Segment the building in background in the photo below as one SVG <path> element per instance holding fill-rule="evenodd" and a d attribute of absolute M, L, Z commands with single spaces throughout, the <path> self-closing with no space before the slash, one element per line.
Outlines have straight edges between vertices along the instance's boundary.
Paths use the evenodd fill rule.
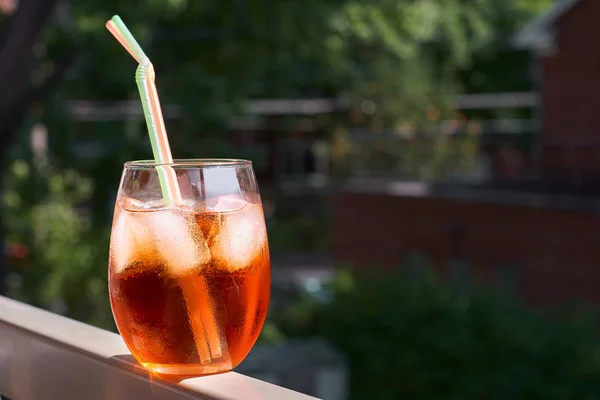
<path fill-rule="evenodd" d="M 600 49 L 593 40 L 600 32 L 600 0 L 564 0 L 526 26 L 514 39 L 517 46 L 530 49 L 535 60 L 539 94 L 536 104 L 540 128 L 534 154 L 537 173 L 522 182 L 489 182 L 485 184 L 436 184 L 389 181 L 354 182 L 336 195 L 334 202 L 334 222 L 333 245 L 336 260 L 363 265 L 377 265 L 397 269 L 411 252 L 419 252 L 428 256 L 441 276 L 454 280 L 467 280 L 497 287 L 515 294 L 531 304 L 550 307 L 581 303 L 600 306 L 600 246 L 600 78 Z"/>
<path fill-rule="evenodd" d="M 516 35 L 515 44 L 520 47 L 531 50 L 536 63 L 536 78 L 541 96 L 540 110 L 541 132 L 539 152 L 542 172 L 545 179 L 580 184 L 600 182 L 600 126 L 599 122 L 600 110 L 600 50 L 593 39 L 600 34 L 600 2 L 593 0 L 560 0 L 551 10 L 535 19 Z"/>

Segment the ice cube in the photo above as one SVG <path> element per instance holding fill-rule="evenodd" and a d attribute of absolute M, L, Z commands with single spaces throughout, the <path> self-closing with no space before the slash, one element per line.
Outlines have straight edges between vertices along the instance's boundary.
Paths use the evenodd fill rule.
<path fill-rule="evenodd" d="M 110 255 L 115 273 L 121 273 L 132 263 L 138 260 L 142 260 L 145 258 L 153 257 L 154 249 L 151 243 L 147 238 L 146 230 L 144 225 L 138 221 L 138 213 L 132 213 L 122 210 L 115 216 L 114 225 L 112 231 L 110 241 Z"/>
<path fill-rule="evenodd" d="M 134 198 L 128 197 L 123 197 L 117 200 L 117 205 L 126 210 L 133 211 L 138 210 L 142 210 L 146 208 L 143 201 Z"/>
<path fill-rule="evenodd" d="M 238 197 L 231 195 L 223 195 L 210 200 L 208 203 L 208 209 L 212 211 L 221 212 L 234 211 L 243 209 L 248 203 Z"/>
<path fill-rule="evenodd" d="M 162 210 L 164 211 L 146 213 L 149 215 L 147 222 L 153 232 L 151 234 L 154 240 L 159 256 L 168 266 L 169 272 L 175 275 L 179 275 L 194 270 L 210 261 L 210 252 L 204 236 L 193 214 L 174 210 Z"/>
<path fill-rule="evenodd" d="M 225 196 L 220 196 L 209 199 L 205 201 L 191 200 L 188 199 L 183 201 L 179 208 L 183 210 L 199 212 L 217 212 L 232 211 L 240 209 L 246 205 L 246 201 L 232 195 Z"/>
<path fill-rule="evenodd" d="M 119 200 L 119 205 L 124 209 L 130 211 L 135 211 L 156 209 L 165 208 L 164 200 L 160 199 L 148 200 L 141 200 L 129 197 L 125 197 Z"/>
<path fill-rule="evenodd" d="M 111 238 L 111 254 L 115 273 L 121 273 L 129 265 L 138 260 L 154 259 L 167 265 L 169 272 L 175 275 L 179 275 L 197 268 L 210 260 L 210 253 L 206 241 L 193 216 L 180 211 L 168 209 L 158 211 L 142 212 L 133 212 L 121 211 L 116 217 Z"/>
<path fill-rule="evenodd" d="M 263 212 L 260 206 L 236 199 L 236 211 L 226 212 L 220 215 L 221 224 L 219 233 L 217 235 L 212 246 L 212 254 L 215 259 L 219 260 L 222 265 L 226 265 L 232 270 L 238 270 L 247 267 L 260 252 L 267 243 L 267 236 Z"/>

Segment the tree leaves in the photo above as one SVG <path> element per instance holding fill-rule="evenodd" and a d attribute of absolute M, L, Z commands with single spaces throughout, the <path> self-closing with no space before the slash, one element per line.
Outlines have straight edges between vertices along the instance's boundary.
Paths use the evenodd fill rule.
<path fill-rule="evenodd" d="M 333 301 L 325 304 L 308 299 L 301 300 L 273 317 L 282 332 L 292 337 L 320 335 L 326 338 L 348 357 L 350 367 L 349 392 L 352 399 L 563 399 L 597 398 L 600 394 L 598 381 L 600 364 L 599 349 L 594 319 L 582 318 L 577 322 L 552 319 L 496 294 L 488 288 L 482 291 L 458 289 L 439 281 L 423 260 L 412 259 L 404 266 L 420 270 L 421 274 L 412 277 L 401 269 L 395 272 L 375 269 L 341 270 L 330 286 Z"/>

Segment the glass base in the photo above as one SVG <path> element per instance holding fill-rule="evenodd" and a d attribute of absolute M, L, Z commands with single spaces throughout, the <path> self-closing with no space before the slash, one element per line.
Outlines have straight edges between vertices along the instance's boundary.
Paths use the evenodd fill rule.
<path fill-rule="evenodd" d="M 142 366 L 147 369 L 160 374 L 171 375 L 204 375 L 213 374 L 231 371 L 234 368 L 229 360 L 220 361 L 216 360 L 206 364 L 163 364 L 141 363 Z"/>

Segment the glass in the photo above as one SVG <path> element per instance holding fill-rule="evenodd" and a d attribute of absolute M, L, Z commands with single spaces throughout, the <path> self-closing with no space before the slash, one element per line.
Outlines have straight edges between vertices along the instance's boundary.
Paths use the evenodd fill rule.
<path fill-rule="evenodd" d="M 165 206 L 156 169 L 165 167 L 150 161 L 134 161 L 125 164 L 116 201 L 110 244 L 109 273 L 109 292 L 114 319 L 124 341 L 138 362 L 152 371 L 168 374 L 206 374 L 226 371 L 236 367 L 245 358 L 257 339 L 264 323 L 269 302 L 271 273 L 265 221 L 259 192 L 251 162 L 243 160 L 178 160 L 168 165 L 175 170 L 183 201 L 179 206 Z"/>

